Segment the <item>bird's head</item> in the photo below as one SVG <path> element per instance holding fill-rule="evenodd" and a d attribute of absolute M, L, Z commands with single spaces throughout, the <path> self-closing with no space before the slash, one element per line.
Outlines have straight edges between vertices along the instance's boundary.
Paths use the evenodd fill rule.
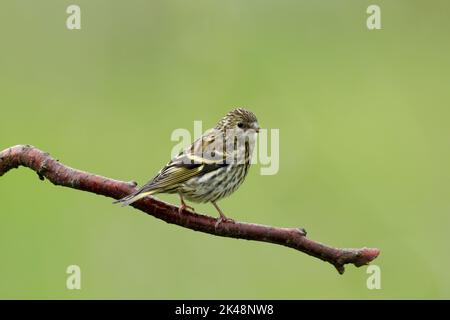
<path fill-rule="evenodd" d="M 245 109 L 241 108 L 236 108 L 228 113 L 220 120 L 216 126 L 216 129 L 224 131 L 232 130 L 236 131 L 240 135 L 253 135 L 259 132 L 260 128 L 256 117 L 254 113 Z"/>

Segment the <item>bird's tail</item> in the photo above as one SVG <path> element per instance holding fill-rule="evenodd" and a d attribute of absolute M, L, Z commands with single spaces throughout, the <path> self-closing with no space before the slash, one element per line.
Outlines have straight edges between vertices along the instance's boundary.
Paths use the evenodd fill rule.
<path fill-rule="evenodd" d="M 122 206 L 126 206 L 129 205 L 134 202 L 145 197 L 146 196 L 156 193 L 157 190 L 146 190 L 143 188 L 142 188 L 123 198 L 113 202 L 114 204 L 119 203 L 121 203 Z"/>

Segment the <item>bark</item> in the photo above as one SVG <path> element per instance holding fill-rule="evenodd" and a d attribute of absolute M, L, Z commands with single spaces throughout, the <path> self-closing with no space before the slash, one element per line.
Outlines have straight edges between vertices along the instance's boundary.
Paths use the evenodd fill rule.
<path fill-rule="evenodd" d="M 216 218 L 192 212 L 187 210 L 179 215 L 178 207 L 151 197 L 147 197 L 132 204 L 133 207 L 168 223 L 194 230 L 218 236 L 267 242 L 285 246 L 295 249 L 334 265 L 340 274 L 344 274 L 344 265 L 353 264 L 358 267 L 369 263 L 379 255 L 380 250 L 375 248 L 366 248 L 344 249 L 331 247 L 307 238 L 304 228 L 283 228 L 250 223 L 225 221 L 216 226 Z M 71 168 L 52 158 L 49 154 L 29 145 L 18 145 L 0 152 L 0 177 L 11 169 L 21 166 L 28 167 L 36 172 L 41 180 L 47 179 L 55 185 L 63 186 L 93 193 L 116 199 L 119 199 L 133 192 L 136 188 L 136 183 L 119 181 Z"/>

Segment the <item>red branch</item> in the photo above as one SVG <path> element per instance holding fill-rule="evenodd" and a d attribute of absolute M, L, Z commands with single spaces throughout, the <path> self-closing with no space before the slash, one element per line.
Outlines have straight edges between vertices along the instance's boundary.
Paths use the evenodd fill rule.
<path fill-rule="evenodd" d="M 305 230 L 301 228 L 283 228 L 239 222 L 223 222 L 216 227 L 216 218 L 187 211 L 180 215 L 178 211 L 178 207 L 150 197 L 146 197 L 132 204 L 132 206 L 146 213 L 171 224 L 175 224 L 186 228 L 218 236 L 251 240 L 273 243 L 293 248 L 332 264 L 336 267 L 339 273 L 344 274 L 344 264 L 353 264 L 358 267 L 369 263 L 379 255 L 380 251 L 376 248 L 342 249 L 331 247 L 306 238 Z M 94 193 L 116 199 L 120 199 L 134 191 L 137 183 L 118 181 L 71 168 L 62 164 L 57 160 L 53 159 L 49 154 L 29 145 L 18 145 L 0 152 L 0 177 L 11 169 L 21 166 L 28 167 L 37 172 L 41 180 L 47 179 L 54 184 Z"/>

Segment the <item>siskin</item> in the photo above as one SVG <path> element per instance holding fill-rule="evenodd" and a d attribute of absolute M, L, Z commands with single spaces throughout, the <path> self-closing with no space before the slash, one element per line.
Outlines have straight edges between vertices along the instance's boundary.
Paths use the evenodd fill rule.
<path fill-rule="evenodd" d="M 213 129 L 207 131 L 191 145 L 167 163 L 152 180 L 133 193 L 115 202 L 126 206 L 146 196 L 161 193 L 177 193 L 181 199 L 180 213 L 187 208 L 195 210 L 186 204 L 184 200 L 200 203 L 211 202 L 219 212 L 220 216 L 217 221 L 216 226 L 223 221 L 234 221 L 227 218 L 217 204 L 219 200 L 232 194 L 244 181 L 249 169 L 252 153 L 255 144 L 256 136 L 260 129 L 255 114 L 242 108 L 238 108 L 231 111 L 222 118 Z"/>

